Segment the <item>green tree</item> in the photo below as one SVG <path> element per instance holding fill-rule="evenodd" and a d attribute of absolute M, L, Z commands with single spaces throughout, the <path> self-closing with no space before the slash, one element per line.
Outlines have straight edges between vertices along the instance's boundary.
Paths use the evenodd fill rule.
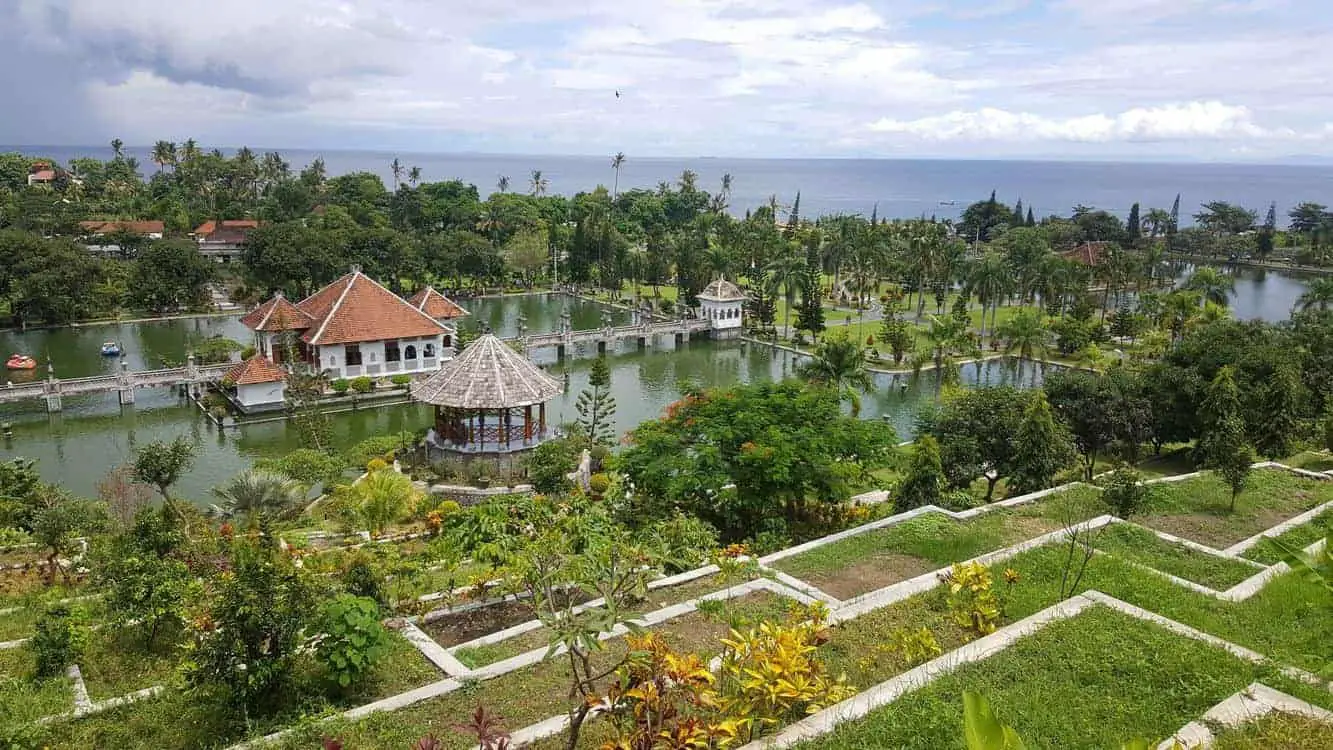
<path fill-rule="evenodd" d="M 1054 372 L 1046 381 L 1044 387 L 1052 410 L 1068 428 L 1083 463 L 1083 473 L 1086 481 L 1092 480 L 1098 457 L 1113 443 L 1117 435 L 1116 397 L 1106 376 L 1082 371 Z"/>
<path fill-rule="evenodd" d="M 1276 203 L 1271 203 L 1264 222 L 1257 235 L 1255 253 L 1261 259 L 1267 259 L 1274 251 L 1277 230 Z"/>
<path fill-rule="evenodd" d="M 1202 205 L 1200 212 L 1194 215 L 1195 222 L 1207 231 L 1217 234 L 1224 234 L 1235 235 L 1251 230 L 1257 221 L 1257 215 L 1254 211 L 1223 201 L 1212 201 Z"/>
<path fill-rule="evenodd" d="M 1103 493 L 1103 498 L 1117 516 L 1122 519 L 1129 519 L 1142 505 L 1148 494 L 1148 487 L 1142 483 L 1142 479 L 1138 472 L 1128 465 L 1122 465 L 1113 471 Z"/>
<path fill-rule="evenodd" d="M 1131 207 L 1129 215 L 1126 224 L 1126 236 L 1128 243 L 1132 246 L 1138 243 L 1142 235 L 1140 216 L 1140 204 L 1136 201 Z"/>
<path fill-rule="evenodd" d="M 1327 310 L 1333 305 L 1333 277 L 1323 276 L 1309 281 L 1305 291 L 1301 294 L 1296 303 L 1296 308 L 1301 311 L 1315 309 L 1322 311 Z"/>
<path fill-rule="evenodd" d="M 947 480 L 942 467 L 939 444 L 933 436 L 926 434 L 918 437 L 914 443 L 912 457 L 908 472 L 899 487 L 894 503 L 894 510 L 899 513 L 927 505 L 940 505 L 947 485 Z"/>
<path fill-rule="evenodd" d="M 905 356 L 914 349 L 916 341 L 915 328 L 900 317 L 898 310 L 886 311 L 878 336 L 880 341 L 889 347 L 891 355 L 895 364 L 900 364 Z"/>
<path fill-rule="evenodd" d="M 918 419 L 918 432 L 936 437 L 940 460 L 951 485 L 958 488 L 966 488 L 976 479 L 984 477 L 987 483 L 985 502 L 993 498 L 996 483 L 1014 472 L 1017 444 L 1015 437 L 1019 430 L 1028 396 L 1013 387 L 985 387 L 965 391 L 952 395 L 934 412 L 925 412 Z"/>
<path fill-rule="evenodd" d="M 133 304 L 158 312 L 182 308 L 197 309 L 208 302 L 208 285 L 216 278 L 217 270 L 216 265 L 201 255 L 196 245 L 188 240 L 162 240 L 153 243 L 136 257 L 129 296 Z"/>
<path fill-rule="evenodd" d="M 825 329 L 824 311 L 822 306 L 820 276 L 817 269 L 807 265 L 804 276 L 800 286 L 801 294 L 801 301 L 797 314 L 796 328 L 811 332 L 812 338 L 817 338 Z"/>
<path fill-rule="evenodd" d="M 1032 492 L 1049 487 L 1058 473 L 1070 465 L 1075 459 L 1076 451 L 1067 430 L 1055 420 L 1051 408 L 1044 392 L 1036 391 L 1030 398 L 1014 436 L 1011 476 L 1008 485 L 1010 495 Z"/>
<path fill-rule="evenodd" d="M 1201 299 L 1201 304 L 1207 302 L 1226 307 L 1229 302 L 1229 296 L 1234 287 L 1234 278 L 1228 276 L 1218 269 L 1210 266 L 1206 266 L 1196 270 L 1190 277 L 1182 288 L 1191 291 L 1199 292 Z"/>
<path fill-rule="evenodd" d="M 335 498 L 357 522 L 363 523 L 372 535 L 380 535 L 391 525 L 407 517 L 415 508 L 420 498 L 410 478 L 390 468 L 369 472 L 357 482 L 346 488 L 339 488 L 340 497 Z"/>
<path fill-rule="evenodd" d="M 96 550 L 92 579 L 106 590 L 107 611 L 121 627 L 136 626 L 145 631 L 146 645 L 151 650 L 163 627 L 183 624 L 187 600 L 196 593 L 195 580 L 184 560 L 187 556 L 184 536 L 164 514 L 150 508 L 143 508 L 136 516 L 132 527 L 102 543 Z"/>
<path fill-rule="evenodd" d="M 1233 367 L 1227 366 L 1220 369 L 1208 387 L 1201 408 L 1202 428 L 1198 448 L 1204 466 L 1218 472 L 1232 489 L 1230 510 L 1234 512 L 1236 499 L 1247 483 L 1253 461 L 1253 453 L 1245 435 L 1245 425 L 1241 413 L 1241 403 Z"/>
<path fill-rule="evenodd" d="M 846 336 L 830 336 L 819 343 L 812 358 L 798 365 L 798 374 L 804 379 L 830 388 L 850 402 L 852 416 L 859 415 L 861 402 L 859 394 L 871 391 L 874 386 L 873 378 L 866 368 L 864 351 L 859 343 Z"/>
<path fill-rule="evenodd" d="M 539 230 L 524 230 L 513 235 L 505 245 L 503 252 L 506 264 L 519 274 L 525 286 L 531 288 L 548 263 L 549 243 L 545 233 Z"/>
<path fill-rule="evenodd" d="M 765 283 L 770 293 L 776 295 L 780 293 L 785 302 L 785 323 L 786 327 L 785 338 L 791 338 L 791 322 L 797 291 L 802 288 L 807 278 L 805 263 L 801 257 L 792 252 L 778 257 L 768 264 L 764 270 Z"/>
<path fill-rule="evenodd" d="M 628 435 L 628 445 L 612 464 L 635 490 L 627 515 L 640 524 L 671 517 L 679 510 L 701 518 L 719 529 L 725 542 L 739 541 L 764 530 L 785 534 L 802 525 L 816 523 L 825 508 L 845 502 L 862 473 L 887 464 L 896 438 L 889 425 L 844 416 L 835 392 L 791 381 L 737 386 L 729 389 L 688 393 L 661 419 L 640 424 Z"/>
<path fill-rule="evenodd" d="M 1047 325 L 1041 311 L 1033 308 L 1025 308 L 1017 312 L 998 328 L 997 334 L 1004 340 L 1004 353 L 1018 356 L 1018 377 L 1021 382 L 1024 362 L 1035 359 L 1045 360 L 1049 357 L 1051 348 L 1051 330 Z"/>
<path fill-rule="evenodd" d="M 600 355 L 594 360 L 590 369 L 588 387 L 579 394 L 575 407 L 579 415 L 579 424 L 590 443 L 609 445 L 614 443 L 615 438 L 613 421 L 616 408 L 616 401 L 610 390 L 611 382 L 610 371 L 605 355 Z"/>
<path fill-rule="evenodd" d="M 31 537 L 38 550 L 46 558 L 48 586 L 54 584 L 58 572 L 68 584 L 71 580 L 69 570 L 61 564 L 61 560 L 74 557 L 80 548 L 79 537 L 98 532 L 104 528 L 106 521 L 106 510 L 103 504 L 75 497 L 61 488 L 49 486 L 41 492 L 39 505 L 32 515 Z"/>
<path fill-rule="evenodd" d="M 318 601 L 309 581 L 290 559 L 265 540 L 236 539 L 227 552 L 229 573 L 209 580 L 202 603 L 207 616 L 195 634 L 193 656 L 185 671 L 188 682 L 195 686 L 217 686 L 225 690 L 232 704 L 247 714 L 282 704 L 275 700 L 296 673 L 295 662 Z"/>
<path fill-rule="evenodd" d="M 197 445 L 184 436 L 179 436 L 171 442 L 153 441 L 141 447 L 136 451 L 133 468 L 134 480 L 153 486 L 163 498 L 165 504 L 184 519 L 184 511 L 176 506 L 169 490 L 193 464 L 197 455 Z"/>

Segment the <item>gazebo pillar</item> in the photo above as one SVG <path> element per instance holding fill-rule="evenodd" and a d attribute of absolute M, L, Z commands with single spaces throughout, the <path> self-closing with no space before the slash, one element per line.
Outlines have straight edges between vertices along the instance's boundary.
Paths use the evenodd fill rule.
<path fill-rule="evenodd" d="M 511 411 L 508 407 L 503 410 L 503 432 L 505 447 L 509 449 L 511 440 Z"/>
<path fill-rule="evenodd" d="M 531 405 L 526 405 L 524 408 L 524 444 L 530 443 L 533 436 L 532 433 L 532 410 Z"/>
<path fill-rule="evenodd" d="M 539 436 L 544 436 L 546 429 L 546 408 L 544 402 L 539 405 Z"/>

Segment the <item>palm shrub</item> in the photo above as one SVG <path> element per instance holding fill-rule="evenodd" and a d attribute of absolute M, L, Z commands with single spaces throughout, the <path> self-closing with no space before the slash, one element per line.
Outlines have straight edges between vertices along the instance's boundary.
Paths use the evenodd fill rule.
<path fill-rule="evenodd" d="M 225 485 L 212 491 L 221 504 L 210 504 L 210 515 L 229 520 L 241 516 L 253 521 L 262 516 L 273 518 L 281 517 L 299 509 L 305 499 L 305 490 L 299 482 L 277 473 L 259 470 L 249 470 L 236 475 Z"/>
<path fill-rule="evenodd" d="M 347 489 L 350 511 L 374 534 L 382 533 L 387 527 L 411 514 L 420 498 L 419 494 L 408 477 L 390 469 L 383 469 L 368 474 L 354 485 Z"/>

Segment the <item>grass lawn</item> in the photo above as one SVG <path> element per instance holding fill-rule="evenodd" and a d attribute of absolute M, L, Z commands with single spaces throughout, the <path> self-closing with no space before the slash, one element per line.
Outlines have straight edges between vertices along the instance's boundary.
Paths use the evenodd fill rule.
<path fill-rule="evenodd" d="M 265 717 L 250 717 L 248 724 L 242 716 L 225 708 L 220 698 L 205 692 L 188 691 L 177 683 L 162 696 L 73 721 L 58 722 L 44 729 L 39 738 L 45 746 L 162 750 L 224 747 L 245 737 L 262 734 L 300 720 L 359 705 L 441 679 L 442 675 L 405 639 L 394 636 L 388 656 L 377 666 L 368 682 L 344 694 L 333 689 L 313 661 L 301 661 L 294 670 L 290 702 L 274 705 Z M 317 740 L 305 747 L 319 747 Z"/>
<path fill-rule="evenodd" d="M 1333 470 L 1333 456 L 1325 451 L 1305 451 L 1291 457 L 1282 459 L 1280 462 L 1292 467 L 1305 469 L 1310 471 L 1321 472 Z"/>
<path fill-rule="evenodd" d="M 1328 704 L 1331 697 L 1281 677 L 1275 670 L 1243 662 L 1215 647 L 1178 636 L 1156 626 L 1099 607 L 1068 621 L 1058 622 L 982 662 L 966 666 L 860 719 L 840 725 L 832 734 L 797 746 L 806 750 L 862 750 L 866 748 L 962 748 L 962 691 L 969 690 L 985 694 L 1000 720 L 1014 727 L 1029 748 L 1117 747 L 1125 740 L 1143 736 L 1155 741 L 1168 736 L 1224 698 L 1256 680 Z"/>
<path fill-rule="evenodd" d="M 1061 528 L 1065 519 L 1082 520 L 1105 512 L 1096 489 L 1078 487 L 1017 508 L 995 511 L 968 521 L 957 521 L 941 513 L 924 515 L 886 528 L 861 534 L 779 561 L 773 567 L 802 579 L 839 598 L 848 598 Z"/>
<path fill-rule="evenodd" d="M 8 641 L 31 636 L 34 630 L 35 624 L 40 617 L 41 611 L 40 607 L 36 605 L 22 606 L 15 611 L 8 614 L 0 615 L 0 641 Z"/>
<path fill-rule="evenodd" d="M 73 710 L 73 691 L 70 683 L 63 675 L 38 682 L 32 679 L 35 667 L 35 659 L 28 650 L 20 648 L 0 650 L 0 737 L 4 737 L 4 727 L 7 720 L 30 722 L 43 717 Z"/>
<path fill-rule="evenodd" d="M 1131 519 L 1135 522 L 1221 549 L 1256 534 L 1315 506 L 1333 500 L 1333 482 L 1304 478 L 1282 470 L 1265 469 L 1252 472 L 1247 487 L 1237 498 L 1235 512 L 1230 511 L 1231 491 L 1221 478 L 1211 473 L 1182 481 L 1152 485 L 1142 512 Z"/>
<path fill-rule="evenodd" d="M 1309 522 L 1291 529 L 1277 536 L 1274 540 L 1292 549 L 1302 549 L 1323 538 L 1333 529 L 1333 508 L 1324 512 Z M 1243 556 L 1261 563 L 1270 565 L 1280 561 L 1284 555 L 1270 542 L 1261 542 L 1245 552 Z"/>
<path fill-rule="evenodd" d="M 1241 645 L 1282 662 L 1314 671 L 1333 655 L 1333 617 L 1329 617 L 1330 600 L 1326 591 L 1294 574 L 1283 575 L 1269 582 L 1259 593 L 1242 602 L 1227 602 L 1182 588 L 1150 572 L 1136 569 L 1111 556 L 1094 556 L 1075 592 L 1095 589 L 1148 610 Z M 1023 580 L 1009 594 L 1005 614 L 1014 619 L 1025 617 L 1058 601 L 1065 556 L 1063 548 L 1049 546 L 1019 555 L 1004 564 L 1020 573 Z"/>
<path fill-rule="evenodd" d="M 1239 727 L 1215 733 L 1216 740 L 1212 750 L 1319 750 L 1333 750 L 1333 726 L 1310 718 L 1296 715 L 1275 712 Z"/>
<path fill-rule="evenodd" d="M 512 657 L 534 649 L 548 647 L 551 632 L 544 626 L 496 643 L 457 650 L 454 655 L 465 665 L 474 668 Z M 635 614 L 643 614 L 720 590 L 726 587 L 711 575 L 681 585 L 648 590 L 646 600 L 630 607 L 629 611 Z M 742 579 L 733 581 L 732 585 L 754 577 L 747 576 Z"/>
<path fill-rule="evenodd" d="M 1124 524 L 1112 524 L 1100 536 L 1096 547 L 1104 552 L 1220 591 L 1225 590 L 1259 573 L 1261 569 L 1236 560 L 1201 552 L 1183 545 L 1163 540 L 1149 530 Z"/>
<path fill-rule="evenodd" d="M 273 747 L 294 750 L 307 750 L 318 747 L 320 736 L 335 736 L 344 740 L 348 748 L 406 748 L 423 735 L 433 732 L 442 740 L 444 749 L 463 750 L 476 747 L 476 742 L 452 729 L 453 724 L 463 721 L 481 704 L 503 716 L 506 728 L 516 729 L 565 712 L 568 706 L 569 680 L 567 663 L 558 657 L 553 659 L 425 701 L 396 712 L 373 715 L 357 722 L 336 721 L 303 728 Z M 654 628 L 663 634 L 674 648 L 686 653 L 716 654 L 720 649 L 719 639 L 728 632 L 728 624 L 720 619 L 696 612 Z M 788 600 L 763 592 L 749 595 L 733 603 L 732 614 L 757 619 L 776 619 L 786 607 Z M 622 638 L 604 642 L 606 647 L 594 660 L 598 665 L 612 665 L 622 657 L 625 644 Z M 593 730 L 589 732 L 587 746 L 593 747 L 600 745 Z"/>

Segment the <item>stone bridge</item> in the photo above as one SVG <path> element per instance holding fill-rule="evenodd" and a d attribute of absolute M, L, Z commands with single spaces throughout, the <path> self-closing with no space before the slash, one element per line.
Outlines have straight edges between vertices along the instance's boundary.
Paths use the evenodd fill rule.
<path fill-rule="evenodd" d="M 134 403 L 136 390 L 142 388 L 189 385 L 220 380 L 234 364 L 195 365 L 191 357 L 186 366 L 146 371 L 131 371 L 122 363 L 122 370 L 117 373 L 87 377 L 58 379 L 48 366 L 48 376 L 43 380 L 19 384 L 11 383 L 0 388 L 0 404 L 16 402 L 28 399 L 45 399 L 48 411 L 55 412 L 62 410 L 62 397 L 97 393 L 116 392 L 122 405 Z"/>

